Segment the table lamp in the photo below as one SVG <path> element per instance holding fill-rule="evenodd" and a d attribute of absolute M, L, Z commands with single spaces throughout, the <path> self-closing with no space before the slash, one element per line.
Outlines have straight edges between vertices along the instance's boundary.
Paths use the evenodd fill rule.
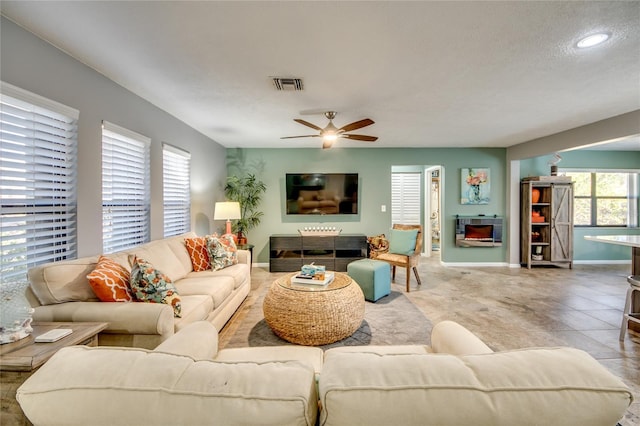
<path fill-rule="evenodd" d="M 231 219 L 241 219 L 240 206 L 239 202 L 216 202 L 215 205 L 214 216 L 214 220 L 226 220 L 226 234 L 231 234 Z"/>

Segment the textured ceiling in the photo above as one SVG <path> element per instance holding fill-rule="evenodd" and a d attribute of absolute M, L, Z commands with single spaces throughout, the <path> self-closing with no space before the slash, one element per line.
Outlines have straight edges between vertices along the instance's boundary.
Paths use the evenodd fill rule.
<path fill-rule="evenodd" d="M 281 136 L 312 134 L 313 130 L 292 121 L 299 117 L 323 127 L 327 123 L 321 111 L 339 111 L 334 123 L 338 126 L 367 117 L 377 123 L 354 133 L 379 136 L 378 142 L 339 141 L 335 146 L 420 147 L 506 147 L 640 109 L 640 1 L 469 2 L 333 1 L 312 2 L 227 2 L 79 1 L 75 2 L 1 1 L 2 14 L 126 88 L 168 112 L 226 147 L 320 147 L 317 138 L 280 140 Z M 582 36 L 599 31 L 609 32 L 612 38 L 601 46 L 579 51 L 574 45 Z M 277 92 L 270 80 L 274 76 L 303 78 L 305 90 Z"/>

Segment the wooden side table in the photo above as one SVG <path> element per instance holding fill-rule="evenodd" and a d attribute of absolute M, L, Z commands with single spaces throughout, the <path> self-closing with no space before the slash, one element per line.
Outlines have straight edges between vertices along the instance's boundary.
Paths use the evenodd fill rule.
<path fill-rule="evenodd" d="M 238 246 L 237 244 L 237 249 L 243 250 L 247 250 L 250 252 L 251 258 L 251 263 L 250 267 L 252 270 L 252 266 L 255 261 L 254 262 L 253 254 L 253 250 L 255 246 L 251 244 L 239 244 Z"/>
<path fill-rule="evenodd" d="M 15 425 L 27 425 L 31 424 L 22 412 L 16 400 L 16 392 L 18 387 L 61 348 L 76 345 L 97 346 L 98 334 L 108 327 L 108 323 L 89 322 L 85 323 L 78 322 L 33 323 L 33 333 L 28 337 L 12 343 L 5 344 L 0 346 L 0 381 L 2 385 L 1 394 L 0 424 Z M 71 334 L 55 342 L 49 343 L 34 343 L 35 337 L 56 328 L 69 328 L 73 330 Z"/>

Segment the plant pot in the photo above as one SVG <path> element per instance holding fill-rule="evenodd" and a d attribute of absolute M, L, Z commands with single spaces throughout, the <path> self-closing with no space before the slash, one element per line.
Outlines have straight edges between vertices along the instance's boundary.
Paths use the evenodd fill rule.
<path fill-rule="evenodd" d="M 533 188 L 531 194 L 531 202 L 534 203 L 538 203 L 540 199 L 541 194 L 539 189 L 535 188 Z"/>
<path fill-rule="evenodd" d="M 248 241 L 245 235 L 244 235 L 241 231 L 237 233 L 236 241 L 237 245 L 246 245 Z"/>

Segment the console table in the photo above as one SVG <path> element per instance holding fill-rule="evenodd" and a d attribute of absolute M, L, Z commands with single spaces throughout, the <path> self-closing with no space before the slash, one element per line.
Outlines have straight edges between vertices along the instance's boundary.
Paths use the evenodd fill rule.
<path fill-rule="evenodd" d="M 335 236 L 305 236 L 291 234 L 287 235 L 270 235 L 270 272 L 292 272 L 299 271 L 303 264 L 309 264 L 313 262 L 318 265 L 323 265 L 329 270 L 345 272 L 349 262 L 367 257 L 367 237 L 362 234 L 343 234 Z"/>

